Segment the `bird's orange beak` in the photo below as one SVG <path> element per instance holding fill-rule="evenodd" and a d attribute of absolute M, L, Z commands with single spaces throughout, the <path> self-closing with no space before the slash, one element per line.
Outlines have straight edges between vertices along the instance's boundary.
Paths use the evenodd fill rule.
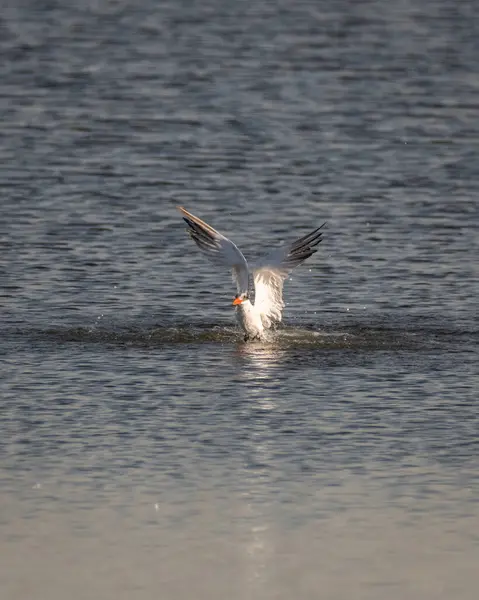
<path fill-rule="evenodd" d="M 243 301 L 243 299 L 239 297 L 238 297 L 234 299 L 232 304 L 234 305 L 238 305 L 242 303 Z"/>

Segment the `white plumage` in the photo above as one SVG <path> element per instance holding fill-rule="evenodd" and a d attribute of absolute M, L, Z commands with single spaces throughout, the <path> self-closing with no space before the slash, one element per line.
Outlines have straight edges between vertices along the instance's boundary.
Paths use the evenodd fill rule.
<path fill-rule="evenodd" d="M 200 219 L 181 207 L 178 207 L 189 228 L 189 234 L 203 253 L 214 263 L 231 268 L 238 292 L 233 302 L 236 307 L 237 319 L 245 334 L 245 339 L 263 338 L 266 330 L 281 322 L 284 305 L 282 295 L 284 281 L 292 270 L 317 251 L 317 246 L 322 240 L 322 225 L 310 233 L 292 243 L 274 250 L 264 257 L 256 268 L 251 270 L 254 283 L 254 304 L 251 303 L 248 292 L 250 271 L 245 257 L 233 242 Z"/>

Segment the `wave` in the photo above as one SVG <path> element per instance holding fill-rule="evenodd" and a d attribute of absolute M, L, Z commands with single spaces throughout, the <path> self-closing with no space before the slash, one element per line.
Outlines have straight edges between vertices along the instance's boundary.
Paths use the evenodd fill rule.
<path fill-rule="evenodd" d="M 242 332 L 236 327 L 207 323 L 190 325 L 182 324 L 177 325 L 121 328 L 83 327 L 60 327 L 41 329 L 17 329 L 9 333 L 17 336 L 54 343 L 73 343 L 118 346 L 152 347 L 165 345 L 218 343 L 223 344 L 245 344 L 249 346 L 302 347 L 312 347 L 328 349 L 375 349 L 379 350 L 431 348 L 446 341 L 457 340 L 458 332 L 437 332 L 429 330 L 407 330 L 368 326 L 330 327 L 326 329 L 319 329 L 314 325 L 287 326 L 270 333 L 265 341 L 244 342 Z"/>

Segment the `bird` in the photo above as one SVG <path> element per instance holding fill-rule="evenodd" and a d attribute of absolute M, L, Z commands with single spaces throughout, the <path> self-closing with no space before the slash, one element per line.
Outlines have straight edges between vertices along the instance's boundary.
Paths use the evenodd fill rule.
<path fill-rule="evenodd" d="M 235 307 L 237 320 L 244 333 L 244 341 L 266 340 L 268 330 L 273 330 L 281 323 L 284 306 L 283 295 L 283 283 L 293 269 L 317 252 L 317 247 L 322 240 L 324 223 L 309 233 L 294 241 L 273 250 L 260 259 L 258 266 L 251 270 L 243 254 L 233 242 L 198 217 L 181 206 L 177 207 L 188 227 L 188 233 L 205 256 L 217 265 L 231 268 L 237 291 L 232 303 Z M 249 293 L 252 286 L 254 293 L 254 303 Z"/>

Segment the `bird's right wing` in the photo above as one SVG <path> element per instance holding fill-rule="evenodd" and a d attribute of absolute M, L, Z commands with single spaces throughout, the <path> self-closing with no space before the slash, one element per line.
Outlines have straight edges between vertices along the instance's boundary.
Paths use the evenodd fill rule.
<path fill-rule="evenodd" d="M 260 265 L 253 271 L 255 288 L 255 305 L 260 312 L 265 327 L 270 327 L 272 323 L 277 323 L 281 321 L 284 304 L 282 296 L 284 281 L 292 270 L 317 251 L 317 246 L 322 240 L 322 229 L 325 223 L 318 228 L 292 243 L 273 250 L 260 261 Z"/>
<path fill-rule="evenodd" d="M 236 282 L 238 293 L 244 293 L 248 291 L 248 266 L 245 257 L 233 242 L 221 234 L 202 220 L 189 212 L 181 206 L 177 209 L 182 213 L 183 217 L 189 228 L 188 233 L 198 247 L 212 262 L 232 269 L 233 279 Z"/>

